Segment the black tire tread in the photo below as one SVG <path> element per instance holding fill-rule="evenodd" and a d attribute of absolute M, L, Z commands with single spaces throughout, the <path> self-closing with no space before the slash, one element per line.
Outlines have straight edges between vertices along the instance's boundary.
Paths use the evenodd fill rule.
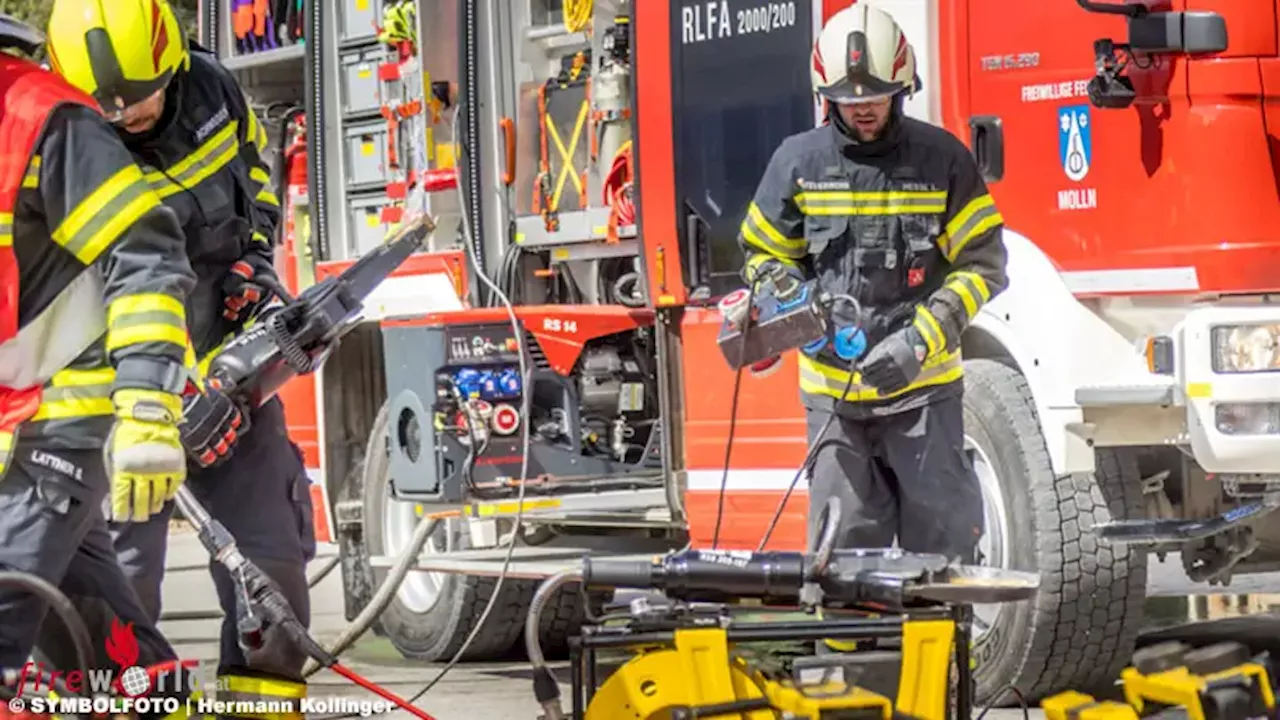
<path fill-rule="evenodd" d="M 1097 472 L 1090 476 L 1055 476 L 1050 472 L 1031 472 L 1035 552 L 1042 579 L 1040 591 L 1032 603 L 1031 643 L 1024 652 L 1020 677 L 1010 679 L 1032 701 L 1066 689 L 1094 689 L 1112 684 L 1129 661 L 1142 622 L 1147 580 L 1146 553 L 1120 546 L 1102 546 L 1090 532 L 1094 524 L 1128 516 L 1128 509 L 1142 507 L 1136 464 L 1129 455 L 1106 450 L 1097 451 Z M 1033 438 L 1019 428 L 1039 428 L 1039 420 L 1028 383 L 1019 371 L 995 360 L 977 359 L 965 362 L 967 386 L 981 385 L 982 391 L 997 399 L 1015 416 L 1014 430 L 1027 468 L 1050 468 L 1048 449 L 1037 431 Z"/>
<path fill-rule="evenodd" d="M 553 596 L 539 619 L 539 637 L 542 650 L 547 659 L 559 659 L 567 654 L 569 649 L 569 637 L 578 631 L 585 617 L 581 593 L 578 585 L 574 584 L 562 588 Z"/>
<path fill-rule="evenodd" d="M 528 582 L 508 578 L 498 588 L 498 577 L 458 576 L 461 591 L 455 594 L 455 601 L 462 605 L 454 632 L 437 660 L 450 661 L 468 636 L 496 591 L 501 594 L 481 629 L 460 660 L 470 662 L 496 660 L 505 657 L 522 634 L 529 607 L 526 589 Z"/>

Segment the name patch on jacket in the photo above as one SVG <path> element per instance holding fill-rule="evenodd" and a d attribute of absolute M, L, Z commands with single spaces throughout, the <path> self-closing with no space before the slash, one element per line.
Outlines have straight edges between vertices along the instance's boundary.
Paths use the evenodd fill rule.
<path fill-rule="evenodd" d="M 853 189 L 852 182 L 847 180 L 824 180 L 820 181 L 800 179 L 796 182 L 803 191 L 848 191 Z"/>
<path fill-rule="evenodd" d="M 227 106 L 223 105 L 210 119 L 198 127 L 195 134 L 196 142 L 201 143 L 222 126 L 230 120 L 230 114 Z"/>

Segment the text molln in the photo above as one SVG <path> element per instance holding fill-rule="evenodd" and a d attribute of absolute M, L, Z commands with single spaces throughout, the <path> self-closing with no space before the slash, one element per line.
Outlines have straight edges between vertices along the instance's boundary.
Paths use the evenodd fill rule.
<path fill-rule="evenodd" d="M 1097 188 L 1078 188 L 1058 191 L 1058 210 L 1078 210 L 1095 209 L 1097 205 Z"/>

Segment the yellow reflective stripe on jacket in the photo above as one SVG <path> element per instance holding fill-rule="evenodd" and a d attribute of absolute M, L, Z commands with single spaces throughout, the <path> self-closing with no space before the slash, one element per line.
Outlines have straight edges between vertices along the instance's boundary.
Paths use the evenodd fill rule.
<path fill-rule="evenodd" d="M 803 214 L 813 216 L 881 215 L 890 215 L 945 212 L 947 196 L 946 191 L 805 191 L 797 194 L 794 199 Z"/>
<path fill-rule="evenodd" d="M 42 156 L 38 154 L 32 156 L 31 160 L 22 183 L 22 188 L 29 189 L 35 189 L 39 187 L 40 172 L 42 165 Z"/>
<path fill-rule="evenodd" d="M 247 111 L 245 144 L 251 144 L 261 153 L 266 152 L 268 141 L 266 133 L 256 115 L 253 111 L 247 97 L 245 99 Z"/>
<path fill-rule="evenodd" d="M 255 197 L 256 202 L 263 203 L 275 206 L 279 206 L 279 201 L 276 195 L 270 190 L 270 176 L 264 168 L 258 167 L 251 167 L 249 173 L 251 180 L 261 185 Z"/>
<path fill-rule="evenodd" d="M 938 237 L 938 245 L 949 261 L 954 261 L 966 245 L 974 238 L 1003 223 L 1003 218 L 996 208 L 992 197 L 988 194 L 984 194 L 972 200 L 947 223 L 945 235 Z"/>
<path fill-rule="evenodd" d="M 165 198 L 187 189 L 195 187 L 227 165 L 238 153 L 238 123 L 233 121 L 209 138 L 200 146 L 190 154 L 163 171 L 153 170 L 147 173 L 146 178 L 161 198 Z"/>
<path fill-rule="evenodd" d="M 91 370 L 63 370 L 56 373 L 41 392 L 41 403 L 30 421 L 58 420 L 114 414 L 114 406 L 111 399 L 112 384 L 115 376 L 114 370 L 110 367 Z"/>
<path fill-rule="evenodd" d="M 753 281 L 757 272 L 766 262 L 773 261 L 779 262 L 789 267 L 798 268 L 797 264 L 792 260 L 788 258 L 780 258 L 767 253 L 752 253 L 747 259 L 745 265 L 745 278 L 749 281 Z"/>
<path fill-rule="evenodd" d="M 107 351 L 111 352 L 124 347 L 144 343 L 169 343 L 184 349 L 188 340 L 186 329 L 185 308 L 181 302 L 170 296 L 157 293 L 145 293 L 119 297 L 110 304 L 108 311 Z"/>
<path fill-rule="evenodd" d="M 807 253 L 807 241 L 803 238 L 789 238 L 782 234 L 764 215 L 756 203 L 749 204 L 747 215 L 741 226 L 742 236 L 749 244 L 761 251 L 779 258 L 799 259 Z"/>
<path fill-rule="evenodd" d="M 860 373 L 855 373 L 855 378 L 845 400 L 853 402 L 889 399 L 925 387 L 941 385 L 959 380 L 964 374 L 960 350 L 945 352 L 926 359 L 920 374 L 907 388 L 883 396 L 874 388 L 861 383 Z M 826 365 L 802 353 L 799 358 L 800 380 L 801 390 L 806 393 L 838 398 L 849 379 L 849 374 L 846 370 Z"/>
<path fill-rule="evenodd" d="M 143 215 L 158 205 L 160 201 L 144 178 L 141 170 L 135 165 L 128 165 L 98 187 L 64 218 L 63 222 L 53 231 L 52 238 L 85 265 L 92 265 L 105 250 Z"/>
<path fill-rule="evenodd" d="M 12 213 L 0 213 L 0 247 L 8 247 L 13 245 L 13 222 L 14 218 Z"/>
<path fill-rule="evenodd" d="M 931 357 L 946 349 L 946 338 L 940 324 L 930 310 L 926 307 L 922 306 L 917 308 L 913 324 L 916 330 L 920 333 L 926 344 L 928 355 Z"/>
<path fill-rule="evenodd" d="M 968 320 L 972 320 L 981 308 L 991 298 L 989 286 L 983 277 L 972 271 L 954 271 L 949 273 L 943 287 L 950 290 L 960 297 L 965 309 Z"/>
<path fill-rule="evenodd" d="M 14 434 L 9 432 L 0 431 L 0 478 L 4 473 L 13 450 L 14 440 Z"/>
<path fill-rule="evenodd" d="M 230 703 L 230 707 L 223 705 L 220 714 L 244 718 L 258 718 L 262 720 L 299 720 L 303 717 L 301 700 L 307 696 L 307 686 L 303 683 L 274 679 L 233 675 L 220 675 L 217 679 L 217 703 Z"/>

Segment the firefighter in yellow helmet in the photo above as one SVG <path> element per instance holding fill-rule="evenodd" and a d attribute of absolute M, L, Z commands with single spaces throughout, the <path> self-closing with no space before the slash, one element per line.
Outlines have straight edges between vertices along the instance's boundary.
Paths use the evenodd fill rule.
<path fill-rule="evenodd" d="M 146 516 L 172 497 L 187 473 L 178 428 L 188 373 L 182 368 L 186 333 L 183 303 L 194 282 L 174 212 L 163 205 L 92 99 L 29 60 L 0 51 L 0 293 L 0 571 L 30 573 L 60 588 L 81 610 L 100 654 L 119 623 L 132 624 L 137 653 L 129 663 L 147 666 L 176 659 L 174 651 L 159 634 L 115 561 L 102 502 L 108 495 L 116 512 Z M 36 642 L 56 670 L 80 668 L 73 651 L 56 632 L 36 638 L 47 609 L 37 596 L 6 583 L 0 590 L 0 669 L 18 671 L 26 666 L 25 681 L 37 680 L 26 664 Z M 0 13 L 0 49 L 33 53 L 44 42 L 40 32 Z M 107 657 L 87 659 L 96 667 L 110 667 Z"/>
<path fill-rule="evenodd" d="M 210 52 L 187 40 L 166 0 L 54 0 L 49 27 L 49 57 L 54 70 L 98 101 L 162 200 L 176 212 L 185 232 L 186 251 L 198 281 L 185 306 L 195 358 L 206 358 L 249 323 L 267 300 L 274 281 L 272 243 L 281 212 L 261 156 L 268 139 L 235 79 Z M 287 437 L 282 404 L 276 399 L 256 409 L 241 408 L 218 391 L 208 388 L 188 405 L 183 437 L 190 459 L 189 487 L 236 538 L 240 549 L 279 585 L 301 621 L 309 624 L 309 597 L 304 565 L 314 554 L 308 482 L 300 453 Z M 239 632 L 237 594 L 225 570 L 217 565 L 212 572 L 225 616 L 222 629 L 219 686 L 245 696 L 259 695 L 268 700 L 292 699 L 304 693 L 301 672 L 306 657 L 275 628 L 260 638 Z M 146 522 L 113 525 L 119 559 L 153 618 L 158 618 L 171 503 Z"/>
<path fill-rule="evenodd" d="M 850 302 L 832 305 L 835 328 L 863 327 L 865 355 L 837 329 L 830 340 L 806 348 L 799 358 L 801 391 L 811 443 L 821 443 L 812 471 L 809 515 L 813 526 L 830 496 L 839 496 L 842 508 L 838 547 L 889 547 L 895 540 L 906 551 L 944 554 L 974 563 L 984 520 L 983 498 L 963 443 L 961 336 L 978 311 L 1007 285 L 1001 216 L 967 147 L 945 129 L 905 116 L 904 101 L 918 89 L 914 51 L 901 29 L 888 13 L 861 1 L 829 18 L 814 46 L 811 67 L 812 88 L 826 106 L 827 123 L 786 139 L 772 156 L 739 231 L 749 279 L 765 267 L 816 280 L 827 294 L 854 296 L 863 310 L 858 318 Z"/>

